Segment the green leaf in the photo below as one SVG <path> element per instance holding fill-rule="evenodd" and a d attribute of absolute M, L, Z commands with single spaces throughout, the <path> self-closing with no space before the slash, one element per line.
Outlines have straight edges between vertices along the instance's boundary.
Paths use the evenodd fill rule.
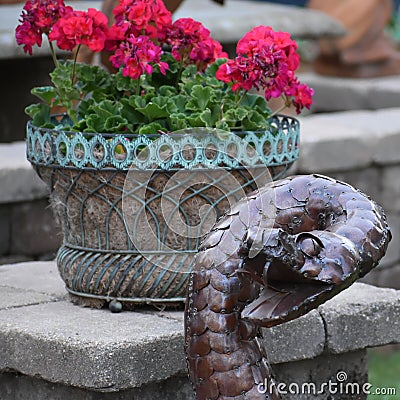
<path fill-rule="evenodd" d="M 48 104 L 51 104 L 53 100 L 56 96 L 56 92 L 54 87 L 50 86 L 45 86 L 41 87 L 36 87 L 31 90 L 31 93 L 39 98 Z"/>
<path fill-rule="evenodd" d="M 95 106 L 96 104 L 95 100 L 92 98 L 87 98 L 89 99 L 82 100 L 77 109 L 79 115 L 84 116 L 85 116 L 91 113 L 90 112 L 91 108 Z"/>
<path fill-rule="evenodd" d="M 171 102 L 173 102 L 176 107 L 176 111 L 178 112 L 182 112 L 183 113 L 185 111 L 187 102 L 188 102 L 188 97 L 181 94 L 179 94 L 170 98 Z"/>
<path fill-rule="evenodd" d="M 186 110 L 199 111 L 204 111 L 207 107 L 210 101 L 213 92 L 212 88 L 208 87 L 204 87 L 200 85 L 196 85 L 192 87 L 191 93 L 191 97 L 189 101 L 186 106 Z"/>
<path fill-rule="evenodd" d="M 116 102 L 109 100 L 104 100 L 91 107 L 91 111 L 95 111 L 98 115 L 103 115 L 106 119 L 106 117 L 115 115 L 119 115 L 122 108 L 122 104 L 118 102 Z"/>
<path fill-rule="evenodd" d="M 161 96 L 165 96 L 169 97 L 177 95 L 178 92 L 176 88 L 172 86 L 168 85 L 164 85 L 160 87 L 158 91 Z"/>
<path fill-rule="evenodd" d="M 122 98 L 120 101 L 122 105 L 121 114 L 128 122 L 134 125 L 141 124 L 145 122 L 145 116 L 136 110 L 136 105 L 135 100 L 136 96 L 132 96 L 129 98 Z"/>
<path fill-rule="evenodd" d="M 105 120 L 102 116 L 95 114 L 93 114 L 86 117 L 87 130 L 86 128 L 84 132 L 94 132 L 103 133 L 104 131 L 104 126 Z"/>
<path fill-rule="evenodd" d="M 135 93 L 137 89 L 137 80 L 134 80 L 129 77 L 127 77 L 123 76 L 121 70 L 115 74 L 115 84 L 116 88 L 120 91 L 128 91 L 133 92 Z"/>
<path fill-rule="evenodd" d="M 71 86 L 71 77 L 73 68 L 73 64 L 70 59 L 66 61 L 60 61 L 57 66 L 50 74 L 51 79 L 55 87 L 62 87 Z"/>
<path fill-rule="evenodd" d="M 105 122 L 104 125 L 105 132 L 122 132 L 123 130 L 128 128 L 128 122 L 126 119 L 119 115 L 115 115 L 108 117 Z"/>
<path fill-rule="evenodd" d="M 50 107 L 46 104 L 41 103 L 39 104 L 33 104 L 25 108 L 26 114 L 30 116 L 32 120 L 33 125 L 39 127 L 53 128 L 54 124 L 51 122 L 50 113 Z"/>
<path fill-rule="evenodd" d="M 86 92 L 90 92 L 98 88 L 107 88 L 107 90 L 110 90 L 111 76 L 107 71 L 100 67 L 96 65 L 91 65 L 84 63 L 78 63 L 76 66 L 76 72 L 79 81 L 81 85 L 83 85 Z"/>
<path fill-rule="evenodd" d="M 114 132 L 120 130 L 121 128 L 119 125 L 123 119 L 125 124 L 128 124 L 128 122 L 125 118 L 121 117 L 121 109 L 123 108 L 122 104 L 110 101 L 111 100 L 105 100 L 90 107 L 89 106 L 90 115 L 86 115 L 85 118 L 87 122 L 87 127 L 86 132 Z M 114 117 L 118 117 L 117 119 Z"/>
<path fill-rule="evenodd" d="M 87 121 L 86 119 L 82 119 L 80 120 L 72 126 L 72 131 L 77 132 L 88 132 Z"/>
<path fill-rule="evenodd" d="M 216 60 L 211 64 L 207 67 L 205 74 L 211 77 L 215 77 L 215 75 L 220 66 L 220 65 L 224 64 L 229 60 L 226 58 L 220 58 Z"/>
<path fill-rule="evenodd" d="M 259 112 L 251 109 L 247 117 L 242 122 L 242 129 L 247 130 L 252 130 L 265 129 L 267 126 L 268 122 L 264 116 L 260 113 Z"/>
<path fill-rule="evenodd" d="M 218 130 L 225 131 L 229 131 L 230 129 L 230 128 L 226 121 L 221 121 L 223 120 L 216 122 L 216 127 Z"/>
<path fill-rule="evenodd" d="M 194 113 L 188 116 L 187 117 L 187 121 L 189 122 L 189 126 L 192 127 L 204 127 L 205 125 L 205 124 L 202 118 L 202 114 L 200 113 Z"/>
<path fill-rule="evenodd" d="M 265 97 L 255 94 L 247 93 L 241 103 L 241 106 L 246 106 L 252 109 L 257 109 L 257 111 L 262 112 L 270 112 L 270 109 L 268 108 L 268 104 L 265 98 Z"/>
<path fill-rule="evenodd" d="M 169 113 L 167 109 L 167 104 L 165 104 L 161 106 L 155 103 L 155 102 L 151 102 L 144 107 L 137 108 L 137 111 L 144 115 L 150 122 L 153 122 L 154 120 L 168 117 Z"/>
<path fill-rule="evenodd" d="M 170 114 L 168 119 L 170 125 L 170 129 L 172 132 L 184 129 L 190 127 L 187 117 L 184 113 L 172 113 L 174 114 Z"/>
<path fill-rule="evenodd" d="M 227 121 L 230 121 L 233 125 L 231 126 L 235 126 L 235 123 L 241 121 L 248 116 L 251 111 L 252 110 L 247 110 L 243 108 L 239 107 L 240 108 L 231 108 L 227 110 L 224 114 L 223 118 Z"/>
<path fill-rule="evenodd" d="M 201 113 L 200 116 L 201 121 L 203 121 L 205 127 L 212 127 L 213 123 L 212 119 L 211 110 L 207 109 Z"/>
<path fill-rule="evenodd" d="M 152 122 L 152 123 L 144 125 L 145 126 L 140 127 L 138 133 L 141 134 L 155 134 L 159 133 L 160 130 L 165 131 L 165 127 L 164 129 L 161 124 L 154 122 Z"/>

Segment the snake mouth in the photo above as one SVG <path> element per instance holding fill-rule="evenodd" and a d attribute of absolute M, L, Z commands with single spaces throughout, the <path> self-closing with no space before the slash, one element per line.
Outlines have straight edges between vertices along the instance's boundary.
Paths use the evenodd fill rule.
<path fill-rule="evenodd" d="M 244 308 L 242 312 L 242 318 L 250 320 L 259 326 L 268 327 L 278 325 L 299 317 L 317 307 L 351 285 L 356 277 L 350 276 L 340 282 L 332 283 L 325 280 L 319 280 L 314 277 L 310 277 L 300 273 L 287 264 L 280 263 L 268 268 L 264 278 L 264 285 L 258 297 Z"/>

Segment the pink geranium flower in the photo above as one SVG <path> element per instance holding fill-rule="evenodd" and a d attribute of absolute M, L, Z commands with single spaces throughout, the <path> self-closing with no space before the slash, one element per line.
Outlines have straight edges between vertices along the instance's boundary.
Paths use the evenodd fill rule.
<path fill-rule="evenodd" d="M 126 37 L 131 35 L 138 36 L 142 35 L 154 39 L 161 41 L 164 40 L 168 29 L 172 23 L 172 15 L 166 8 L 162 0 L 120 0 L 120 3 L 114 8 L 113 13 L 115 17 L 115 25 L 120 28 L 123 27 Z"/>
<path fill-rule="evenodd" d="M 92 8 L 89 8 L 87 12 L 83 11 L 70 11 L 65 14 L 55 23 L 51 32 L 50 31 L 49 40 L 56 41 L 58 48 L 65 50 L 71 50 L 78 45 L 85 45 L 94 52 L 99 52 L 103 50 L 107 38 L 108 28 L 108 19 L 103 13 Z"/>
<path fill-rule="evenodd" d="M 41 46 L 43 33 L 44 34 L 48 35 L 57 20 L 68 12 L 73 8 L 65 6 L 63 0 L 45 0 L 41 1 L 37 0 L 28 0 L 25 4 L 20 19 L 20 23 L 16 29 L 16 40 L 19 45 L 23 45 L 23 50 L 31 55 L 32 55 L 32 47 L 35 45 Z"/>
<path fill-rule="evenodd" d="M 146 36 L 142 36 L 136 37 L 131 35 L 125 42 L 121 43 L 118 49 L 116 50 L 114 55 L 110 57 L 110 59 L 114 67 L 119 68 L 122 66 L 122 74 L 136 80 L 144 73 L 149 74 L 153 73 L 153 66 L 158 65 L 161 73 L 165 74 L 169 64 L 160 61 L 162 51 L 161 47 L 156 45 Z"/>
<path fill-rule="evenodd" d="M 207 65 L 213 62 L 218 58 L 227 57 L 227 53 L 223 52 L 221 44 L 210 36 L 210 32 L 201 23 L 190 18 L 180 18 L 174 22 L 167 36 L 166 42 L 172 47 L 171 53 L 177 61 L 182 61 L 187 65 L 195 63 L 199 70 L 203 70 Z"/>
<path fill-rule="evenodd" d="M 307 85 L 301 84 L 295 76 L 295 71 L 299 65 L 300 59 L 296 51 L 297 45 L 286 32 L 276 32 L 267 26 L 260 26 L 251 30 L 237 43 L 237 57 L 220 66 L 216 75 L 217 79 L 227 83 L 232 83 L 232 91 L 243 90 L 247 91 L 251 89 L 263 90 L 267 100 L 283 96 L 287 105 L 293 104 L 299 114 L 304 107 L 309 108 L 311 105 L 313 92 Z"/>

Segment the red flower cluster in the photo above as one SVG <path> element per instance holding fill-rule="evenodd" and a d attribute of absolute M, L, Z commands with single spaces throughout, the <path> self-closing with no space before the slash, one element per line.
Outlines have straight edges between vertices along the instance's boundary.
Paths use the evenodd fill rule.
<path fill-rule="evenodd" d="M 295 76 L 295 71 L 299 65 L 299 56 L 296 51 L 297 45 L 286 32 L 274 32 L 271 27 L 259 26 L 248 33 L 238 42 L 237 49 L 238 56 L 219 67 L 216 76 L 220 81 L 233 83 L 232 91 L 243 89 L 247 91 L 252 88 L 264 90 L 266 100 L 283 96 L 295 106 L 298 113 L 305 107 L 310 108 L 312 101 L 313 90 L 301 84 Z"/>
<path fill-rule="evenodd" d="M 286 96 L 290 97 L 292 103 L 295 107 L 298 115 L 304 107 L 310 109 L 312 102 L 312 97 L 314 93 L 313 89 L 312 89 L 305 84 L 300 84 L 299 79 L 294 79 L 292 83 L 285 91 Z"/>
<path fill-rule="evenodd" d="M 49 38 L 52 41 L 56 41 L 59 48 L 65 50 L 72 50 L 75 46 L 83 44 L 93 51 L 98 52 L 103 51 L 108 32 L 108 19 L 103 13 L 92 8 L 89 8 L 87 12 L 83 11 L 71 11 L 62 16 L 54 25 L 50 33 Z"/>
<path fill-rule="evenodd" d="M 117 69 L 123 66 L 122 73 L 124 76 L 128 76 L 133 79 L 137 79 L 144 73 L 150 74 L 153 72 L 153 68 L 152 64 L 158 65 L 161 73 L 165 74 L 169 64 L 160 61 L 162 51 L 160 47 L 155 45 L 147 36 L 142 36 L 136 37 L 131 35 L 125 42 L 121 43 L 118 49 L 116 50 L 114 55 L 110 57 L 110 60 Z"/>
<path fill-rule="evenodd" d="M 114 8 L 113 13 L 115 17 L 115 23 L 110 27 L 106 44 L 106 50 L 115 52 L 109 59 L 116 68 L 123 67 L 122 72 L 124 76 L 128 76 L 134 79 L 138 79 L 142 73 L 152 73 L 154 64 L 159 66 L 160 71 L 164 74 L 168 68 L 168 64 L 160 61 L 162 50 L 156 43 L 162 43 L 165 39 L 168 30 L 172 24 L 172 15 L 166 8 L 162 0 L 120 0 L 120 3 Z"/>
<path fill-rule="evenodd" d="M 107 16 L 91 7 L 86 11 L 76 11 L 64 4 L 63 0 L 27 0 L 21 16 L 20 24 L 16 29 L 17 44 L 24 44 L 24 51 L 32 53 L 32 45 L 41 45 L 43 33 L 47 35 L 50 41 L 56 41 L 58 47 L 64 50 L 70 50 L 80 45 L 85 45 L 94 52 L 99 52 L 104 49 L 115 52 L 109 59 L 116 68 L 122 68 L 123 75 L 137 80 L 143 73 L 152 74 L 155 64 L 164 75 L 170 66 L 161 60 L 163 44 L 169 46 L 173 57 L 184 65 L 195 64 L 198 70 L 202 71 L 218 58 L 227 57 L 220 43 L 212 38 L 209 31 L 201 23 L 189 18 L 182 18 L 172 23 L 172 15 L 166 8 L 162 0 L 122 0 L 114 10 L 115 22 L 109 30 Z M 310 108 L 313 92 L 307 85 L 301 84 L 295 76 L 295 71 L 299 65 L 299 57 L 296 51 L 297 45 L 286 32 L 274 32 L 271 27 L 258 26 L 248 33 L 237 44 L 237 57 L 220 66 L 216 75 L 219 80 L 232 84 L 232 91 L 256 89 L 264 91 L 267 100 L 281 96 L 285 99 L 286 105 L 294 105 L 298 113 L 305 107 Z"/>
<path fill-rule="evenodd" d="M 171 14 L 166 8 L 162 0 L 120 0 L 120 3 L 114 8 L 113 13 L 115 17 L 115 23 L 111 28 L 112 33 L 116 38 L 127 37 L 131 35 L 138 36 L 143 35 L 160 41 L 164 40 L 168 29 L 172 23 L 172 18 Z"/>
<path fill-rule="evenodd" d="M 41 46 L 43 34 L 49 34 L 54 23 L 61 17 L 72 10 L 72 8 L 65 5 L 63 0 L 44 0 L 40 1 L 36 0 L 28 0 L 24 6 L 23 11 L 21 15 L 20 22 L 16 29 L 16 40 L 19 45 L 24 45 L 23 50 L 31 55 L 32 55 L 32 46 L 36 45 Z"/>
<path fill-rule="evenodd" d="M 175 59 L 179 61 L 183 60 L 186 65 L 191 64 L 195 64 L 199 70 L 203 70 L 209 64 L 213 62 L 218 58 L 227 57 L 226 53 L 222 51 L 222 47 L 220 43 L 212 38 L 208 29 L 205 28 L 201 23 L 189 18 L 181 18 L 174 22 L 171 29 L 168 33 L 166 41 L 172 48 L 171 52 Z"/>

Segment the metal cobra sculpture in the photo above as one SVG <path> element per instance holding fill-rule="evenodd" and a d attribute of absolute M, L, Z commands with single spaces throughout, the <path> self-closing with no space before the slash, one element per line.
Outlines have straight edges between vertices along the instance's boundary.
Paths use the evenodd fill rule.
<path fill-rule="evenodd" d="M 391 235 L 383 211 L 376 203 L 349 185 L 321 175 L 292 176 L 269 184 L 238 202 L 216 224 L 204 240 L 196 257 L 193 271 L 190 277 L 185 313 L 185 349 L 190 378 L 198 400 L 234 400 L 281 399 L 274 389 L 275 385 L 269 363 L 259 342 L 262 327 L 278 325 L 303 315 L 334 296 L 371 270 L 385 254 Z M 265 382 L 267 387 L 259 389 Z"/>

